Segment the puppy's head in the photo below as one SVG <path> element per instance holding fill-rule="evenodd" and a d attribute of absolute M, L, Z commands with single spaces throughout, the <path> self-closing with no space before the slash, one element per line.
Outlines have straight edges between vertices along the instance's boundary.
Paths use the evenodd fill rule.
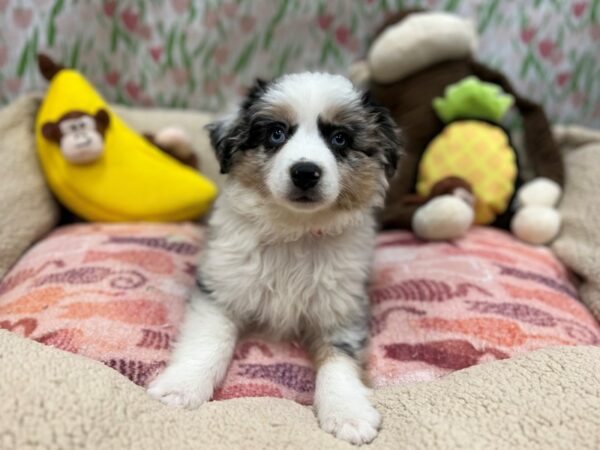
<path fill-rule="evenodd" d="M 387 111 L 375 105 L 365 96 L 358 92 L 348 80 L 340 76 L 318 73 L 303 73 L 284 76 L 271 82 L 258 81 L 248 94 L 237 113 L 229 118 L 209 126 L 211 140 L 221 167 L 221 171 L 245 187 L 289 210 L 307 213 L 326 209 L 341 210 L 363 209 L 382 204 L 389 177 L 394 173 L 401 145 L 398 131 Z"/>

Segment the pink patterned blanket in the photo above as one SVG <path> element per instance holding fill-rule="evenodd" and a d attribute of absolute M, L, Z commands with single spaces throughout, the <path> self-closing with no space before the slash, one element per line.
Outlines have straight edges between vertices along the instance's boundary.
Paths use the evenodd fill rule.
<path fill-rule="evenodd" d="M 578 300 L 577 291 L 567 271 L 547 249 L 530 247 L 495 229 L 477 228 L 455 243 L 424 243 L 405 232 L 382 233 L 379 237 L 371 286 L 372 338 L 368 368 L 375 387 L 436 379 L 447 373 L 486 361 L 505 358 L 544 347 L 562 345 L 600 344 L 600 326 Z M 195 265 L 205 230 L 189 224 L 82 224 L 59 229 L 30 250 L 0 284 L 0 327 L 46 344 L 104 362 L 144 387 L 167 363 L 171 342 L 184 313 L 185 299 L 194 281 Z M 271 396 L 288 398 L 306 404 L 311 404 L 315 374 L 304 350 L 291 343 L 269 343 L 253 337 L 240 342 L 225 382 L 215 395 L 215 399 L 249 396 Z"/>

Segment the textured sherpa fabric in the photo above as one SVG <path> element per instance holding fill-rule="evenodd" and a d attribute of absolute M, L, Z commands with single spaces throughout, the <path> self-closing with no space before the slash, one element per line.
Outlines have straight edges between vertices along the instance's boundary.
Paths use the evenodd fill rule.
<path fill-rule="evenodd" d="M 555 134 L 565 159 L 566 173 L 566 186 L 559 210 L 563 218 L 562 232 L 551 247 L 565 264 L 583 278 L 580 290 L 581 299 L 596 317 L 600 321 L 600 155 L 600 132 L 578 127 L 556 127 Z"/>
<path fill-rule="evenodd" d="M 0 330 L 0 448 L 8 450 L 36 448 L 145 449 L 307 449 L 349 449 L 353 447 L 332 437 L 319 429 L 311 409 L 288 400 L 270 398 L 229 400 L 209 403 L 194 411 L 181 410 L 163 405 L 150 398 L 142 389 L 101 363 L 45 346 Z M 441 380 L 375 391 L 374 400 L 383 417 L 383 430 L 368 449 L 453 449 L 504 448 L 557 449 L 564 448 L 591 449 L 600 447 L 600 349 L 595 347 L 563 347 L 538 351 L 519 358 L 483 364 L 451 374 Z"/>
<path fill-rule="evenodd" d="M 34 132 L 34 123 L 35 115 L 40 103 L 40 95 L 32 94 L 22 97 L 0 111 L 0 279 L 34 241 L 53 228 L 58 221 L 59 213 L 58 205 L 53 199 L 37 160 Z"/>

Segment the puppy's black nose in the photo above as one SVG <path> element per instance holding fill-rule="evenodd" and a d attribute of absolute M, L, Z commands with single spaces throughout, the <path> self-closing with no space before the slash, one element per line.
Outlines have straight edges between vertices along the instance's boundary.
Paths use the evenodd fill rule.
<path fill-rule="evenodd" d="M 292 180 L 295 186 L 303 190 L 307 190 L 315 186 L 318 182 L 322 173 L 320 167 L 313 163 L 309 162 L 301 162 L 293 165 L 290 170 Z"/>

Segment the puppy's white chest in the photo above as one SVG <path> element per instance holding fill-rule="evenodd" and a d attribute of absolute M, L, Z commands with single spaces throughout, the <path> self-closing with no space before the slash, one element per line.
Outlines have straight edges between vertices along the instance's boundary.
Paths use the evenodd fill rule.
<path fill-rule="evenodd" d="M 295 242 L 271 244 L 263 244 L 250 233 L 242 231 L 232 238 L 212 247 L 202 266 L 202 270 L 214 283 L 214 299 L 224 306 L 240 321 L 263 328 L 275 336 L 286 336 L 298 334 L 306 325 L 327 328 L 339 323 L 340 318 L 352 316 L 359 312 L 361 306 L 356 299 L 364 294 L 364 284 L 367 278 L 370 259 L 370 248 L 368 237 L 364 236 L 366 243 L 356 242 L 346 237 L 321 237 L 307 236 Z"/>

